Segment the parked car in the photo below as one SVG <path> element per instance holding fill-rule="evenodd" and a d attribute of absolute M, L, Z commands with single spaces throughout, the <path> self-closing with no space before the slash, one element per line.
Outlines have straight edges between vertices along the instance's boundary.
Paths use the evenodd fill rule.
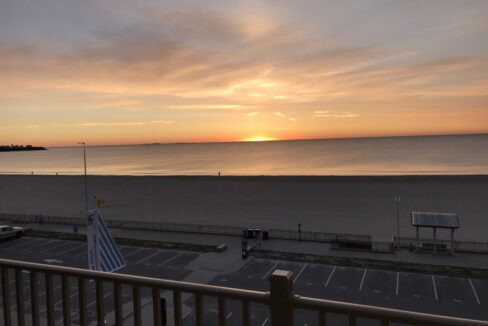
<path fill-rule="evenodd" d="M 16 238 L 20 237 L 24 235 L 24 229 L 21 227 L 13 227 L 5 225 L 1 226 L 0 227 L 0 239 L 12 238 L 16 237 Z"/>

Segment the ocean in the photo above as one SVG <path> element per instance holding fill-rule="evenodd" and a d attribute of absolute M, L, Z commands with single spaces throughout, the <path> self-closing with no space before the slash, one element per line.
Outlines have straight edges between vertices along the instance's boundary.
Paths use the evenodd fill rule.
<path fill-rule="evenodd" d="M 219 171 L 223 175 L 427 175 L 488 174 L 488 134 L 477 135 L 431 136 L 308 140 L 259 142 L 167 144 L 87 147 L 87 158 L 88 174 L 95 175 L 218 175 Z M 0 174 L 49 174 L 74 175 L 83 174 L 83 147 L 65 147 L 63 148 L 50 148 L 46 151 L 18 152 L 0 152 Z"/>

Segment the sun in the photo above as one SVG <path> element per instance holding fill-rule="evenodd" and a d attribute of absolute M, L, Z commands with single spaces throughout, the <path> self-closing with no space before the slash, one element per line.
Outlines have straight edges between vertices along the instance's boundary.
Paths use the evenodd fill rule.
<path fill-rule="evenodd" d="M 254 137 L 249 137 L 242 140 L 242 141 L 251 142 L 255 142 L 272 141 L 276 139 L 270 137 L 264 136 L 252 136 Z"/>

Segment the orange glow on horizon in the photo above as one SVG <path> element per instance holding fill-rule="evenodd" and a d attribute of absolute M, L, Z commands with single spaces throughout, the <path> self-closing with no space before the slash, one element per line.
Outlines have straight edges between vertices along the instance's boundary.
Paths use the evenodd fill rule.
<path fill-rule="evenodd" d="M 246 142 L 258 142 L 271 141 L 278 140 L 278 139 L 270 137 L 264 136 L 252 136 L 254 137 L 249 137 L 241 140 L 241 141 Z"/>

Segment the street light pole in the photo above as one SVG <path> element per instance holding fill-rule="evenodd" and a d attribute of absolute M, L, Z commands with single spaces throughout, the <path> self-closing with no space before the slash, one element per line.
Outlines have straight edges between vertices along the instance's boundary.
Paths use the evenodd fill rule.
<path fill-rule="evenodd" d="M 84 165 L 84 175 L 85 193 L 85 214 L 87 213 L 88 209 L 88 197 L 87 178 L 87 173 L 86 154 L 86 143 L 84 142 L 77 143 L 83 145 L 83 149 Z"/>
<path fill-rule="evenodd" d="M 401 198 L 400 195 L 395 195 L 394 199 L 396 203 L 397 217 L 397 248 L 399 247 L 400 237 L 400 226 L 399 222 L 400 208 L 400 202 Z"/>

